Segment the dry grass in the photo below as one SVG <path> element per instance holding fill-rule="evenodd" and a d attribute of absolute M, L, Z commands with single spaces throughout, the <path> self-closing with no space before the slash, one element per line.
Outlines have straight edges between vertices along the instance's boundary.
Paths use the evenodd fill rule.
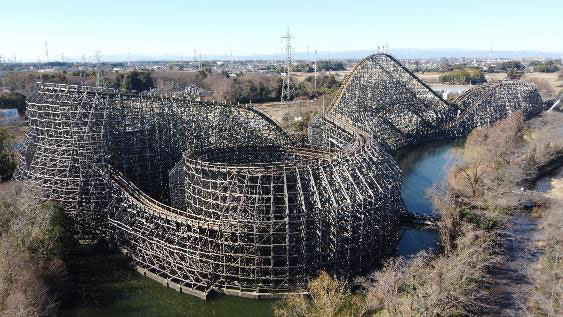
<path fill-rule="evenodd" d="M 495 251 L 493 235 L 466 224 L 462 229 L 462 233 L 457 242 L 457 249 L 445 256 L 432 256 L 424 252 L 420 253 L 410 260 L 400 258 L 390 262 L 380 271 L 374 273 L 361 281 L 366 291 L 366 310 L 375 313 L 385 313 L 389 316 L 457 316 L 478 314 L 488 310 L 487 300 L 488 296 L 486 289 L 489 280 L 488 269 L 498 261 Z"/>
<path fill-rule="evenodd" d="M 285 103 L 278 102 L 261 104 L 256 106 L 256 108 L 264 112 L 279 122 L 282 126 L 286 126 L 299 117 L 303 117 L 306 113 L 316 113 L 323 110 L 323 100 L 326 108 L 332 99 L 331 95 L 323 95 L 314 100 L 301 100 Z"/>
<path fill-rule="evenodd" d="M 438 72 L 427 72 L 421 73 L 423 72 L 417 72 L 416 75 L 418 77 L 422 80 L 428 84 L 440 83 L 439 82 L 439 76 L 444 73 Z"/>
<path fill-rule="evenodd" d="M 54 293 L 61 293 L 68 288 L 64 266 L 60 258 L 63 254 L 69 238 L 61 226 L 64 218 L 62 210 L 55 205 L 40 203 L 29 187 L 23 183 L 10 182 L 0 185 L 0 316 L 54 316 L 57 308 L 57 299 Z"/>
<path fill-rule="evenodd" d="M 525 73 L 521 79 L 531 81 L 535 83 L 538 87 L 543 97 L 552 97 L 558 93 L 563 87 L 563 80 L 559 77 L 559 73 L 543 73 L 536 72 L 532 73 Z"/>
<path fill-rule="evenodd" d="M 320 275 L 308 283 L 307 289 L 308 295 L 292 295 L 285 297 L 283 301 L 278 302 L 274 308 L 274 315 L 281 317 L 293 317 L 302 316 L 323 317 L 346 316 L 360 316 L 363 312 L 364 303 L 362 297 L 354 296 L 350 291 L 346 283 L 330 276 L 327 272 L 321 271 Z"/>
<path fill-rule="evenodd" d="M 552 206 L 543 212 L 543 218 L 541 222 L 542 229 L 540 238 L 543 242 L 543 253 L 533 272 L 534 289 L 530 301 L 530 313 L 535 316 L 562 316 L 563 314 L 563 242 L 563 199 L 555 200 Z"/>
<path fill-rule="evenodd" d="M 555 112 L 547 113 L 537 118 L 525 123 L 522 114 L 518 112 L 488 128 L 476 128 L 468 137 L 462 154 L 465 161 L 458 164 L 449 174 L 447 179 L 448 185 L 454 196 L 463 202 L 484 210 L 495 211 L 505 211 L 517 209 L 526 201 L 532 198 L 524 189 L 529 187 L 543 168 L 563 155 L 563 129 L 560 124 L 563 119 L 563 114 Z"/>
<path fill-rule="evenodd" d="M 546 194 L 551 200 L 551 206 L 542 212 L 543 217 L 540 222 L 541 230 L 537 237 L 540 242 L 537 246 L 542 249 L 543 253 L 539 260 L 535 265 L 532 276 L 534 284 L 534 288 L 530 300 L 530 305 L 529 312 L 535 316 L 563 316 L 563 255 L 562 251 L 563 247 L 563 170 L 561 170 L 558 175 L 554 176 L 551 182 L 551 188 Z"/>

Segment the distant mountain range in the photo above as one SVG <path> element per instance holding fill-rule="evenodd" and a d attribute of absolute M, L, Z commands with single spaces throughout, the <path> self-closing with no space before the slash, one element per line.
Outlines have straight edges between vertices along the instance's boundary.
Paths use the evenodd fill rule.
<path fill-rule="evenodd" d="M 442 57 L 465 57 L 469 59 L 477 58 L 481 59 L 489 57 L 489 50 L 455 49 L 442 49 L 392 48 L 389 53 L 400 59 L 409 58 L 413 58 L 438 59 Z M 179 55 L 135 55 L 111 55 L 103 56 L 102 60 L 106 62 L 141 61 L 193 61 L 193 58 Z M 547 52 L 536 50 L 524 50 L 520 51 L 492 51 L 491 58 L 563 58 L 563 52 Z M 316 57 L 320 60 L 333 59 L 362 59 L 376 52 L 373 50 L 356 50 L 354 51 L 319 51 Z M 279 60 L 281 55 L 256 54 L 258 55 L 233 56 L 233 60 Z M 232 58 L 227 55 L 202 55 L 201 60 L 222 60 L 227 61 Z M 297 52 L 294 57 L 299 60 L 315 59 L 314 52 Z M 74 59 L 70 58 L 68 60 L 75 61 L 79 61 L 79 58 Z"/>

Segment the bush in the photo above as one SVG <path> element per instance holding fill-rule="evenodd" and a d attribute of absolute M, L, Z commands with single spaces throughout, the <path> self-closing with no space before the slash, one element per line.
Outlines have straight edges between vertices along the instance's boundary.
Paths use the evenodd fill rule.
<path fill-rule="evenodd" d="M 342 62 L 322 61 L 318 61 L 317 66 L 317 71 L 341 71 L 345 70 L 345 66 Z"/>
<path fill-rule="evenodd" d="M 272 101 L 277 100 L 280 98 L 277 93 L 274 95 L 274 90 L 267 86 L 261 82 L 257 84 L 254 81 L 250 80 L 235 78 L 226 93 L 225 98 L 228 102 L 235 103 L 248 103 L 252 102 L 257 103 Z"/>
<path fill-rule="evenodd" d="M 339 316 L 356 316 L 361 314 L 363 303 L 360 297 L 352 295 L 346 283 L 332 277 L 327 273 L 322 270 L 319 276 L 308 283 L 307 290 L 308 295 L 292 295 L 285 297 L 282 301 L 278 302 L 274 308 L 274 316 L 304 316 L 326 317 Z"/>
<path fill-rule="evenodd" d="M 13 109 L 13 108 L 17 109 L 19 115 L 21 116 L 25 115 L 26 109 L 26 97 L 22 94 L 15 92 L 7 92 L 9 93 L 4 93 L 0 95 L 0 109 Z"/>
<path fill-rule="evenodd" d="M 5 181 L 11 179 L 16 168 L 17 164 L 15 159 L 16 155 L 13 147 L 12 140 L 8 133 L 4 128 L 0 128 L 0 180 Z"/>
<path fill-rule="evenodd" d="M 65 269 L 61 259 L 76 245 L 70 221 L 59 206 L 53 203 L 41 203 L 32 189 L 24 183 L 16 182 L 9 182 L 1 185 L 0 190 L 0 315 L 21 316 L 50 316 L 55 315 L 57 300 L 55 294 L 68 289 Z"/>
<path fill-rule="evenodd" d="M 135 90 L 140 92 L 152 89 L 154 86 L 153 78 L 149 72 L 140 72 L 135 70 L 124 74 L 116 73 L 113 81 L 110 86 L 116 89 L 123 89 L 129 91 Z"/>
<path fill-rule="evenodd" d="M 366 310 L 376 313 L 386 313 L 390 316 L 457 316 L 477 314 L 487 311 L 488 295 L 487 290 L 489 275 L 488 271 L 498 259 L 494 252 L 494 239 L 490 234 L 476 229 L 471 226 L 464 226 L 461 235 L 456 242 L 457 248 L 450 255 L 435 257 L 423 251 L 410 260 L 401 258 L 388 262 L 381 271 L 377 271 L 366 278 L 360 281 L 366 290 Z"/>
<path fill-rule="evenodd" d="M 534 72 L 540 72 L 551 73 L 559 71 L 560 68 L 554 60 L 549 60 L 544 62 L 538 61 L 533 61 L 529 63 L 532 67 Z"/>

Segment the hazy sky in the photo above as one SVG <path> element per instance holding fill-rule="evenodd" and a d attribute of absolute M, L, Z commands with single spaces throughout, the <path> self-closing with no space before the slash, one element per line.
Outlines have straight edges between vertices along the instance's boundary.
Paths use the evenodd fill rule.
<path fill-rule="evenodd" d="M 84 54 L 91 60 L 94 50 L 101 50 L 104 55 L 128 54 L 139 55 L 183 55 L 191 59 L 194 49 L 200 49 L 202 54 L 227 55 L 232 50 L 234 55 L 273 54 L 280 52 L 280 38 L 289 26 L 294 36 L 296 52 L 305 52 L 308 44 L 311 50 L 334 51 L 373 49 L 387 41 L 391 48 L 461 48 L 489 50 L 492 41 L 494 50 L 518 50 L 531 49 L 549 52 L 563 52 L 563 0 L 538 0 L 418 1 L 352 1 L 310 1 L 306 0 L 254 1 L 235 0 L 225 1 L 112 0 L 73 1 L 43 0 L 0 0 L 0 56 L 11 56 L 16 53 L 18 60 L 31 60 L 44 59 L 44 42 L 48 41 L 50 60 L 60 59 L 62 50 L 66 57 L 78 57 Z"/>

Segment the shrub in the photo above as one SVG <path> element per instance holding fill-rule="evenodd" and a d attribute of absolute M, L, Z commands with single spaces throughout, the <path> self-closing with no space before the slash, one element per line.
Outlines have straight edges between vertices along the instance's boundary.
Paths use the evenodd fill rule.
<path fill-rule="evenodd" d="M 11 178 L 15 170 L 17 165 L 15 157 L 16 157 L 12 143 L 12 139 L 8 133 L 4 128 L 0 128 L 0 180 L 5 181 Z"/>
<path fill-rule="evenodd" d="M 274 316 L 316 316 L 320 317 L 345 316 L 353 316 L 360 315 L 364 305 L 360 297 L 352 295 L 346 283 L 330 276 L 327 272 L 321 271 L 319 277 L 310 281 L 307 287 L 307 295 L 290 295 L 286 297 L 274 306 Z"/>
<path fill-rule="evenodd" d="M 391 316 L 452 316 L 478 314 L 488 309 L 487 301 L 488 295 L 487 290 L 489 275 L 488 270 L 498 259 L 494 252 L 493 236 L 466 224 L 462 229 L 462 233 L 456 242 L 457 248 L 448 255 L 435 257 L 423 251 L 408 261 L 402 258 L 389 261 L 381 271 L 377 271 L 361 281 L 366 291 L 366 310 L 374 312 L 384 312 Z"/>
<path fill-rule="evenodd" d="M 16 108 L 20 116 L 25 115 L 26 109 L 26 97 L 22 94 L 15 92 L 7 92 L 9 93 L 4 93 L 0 95 L 0 109 L 11 109 Z"/>
<path fill-rule="evenodd" d="M 59 206 L 53 203 L 43 203 L 37 199 L 38 195 L 27 184 L 19 182 L 9 182 L 0 185 L 0 315 L 21 316 L 51 316 L 55 314 L 56 306 L 56 298 L 54 293 L 67 289 L 66 280 L 66 272 L 60 258 L 65 256 L 76 244 L 72 231 L 70 222 Z"/>

